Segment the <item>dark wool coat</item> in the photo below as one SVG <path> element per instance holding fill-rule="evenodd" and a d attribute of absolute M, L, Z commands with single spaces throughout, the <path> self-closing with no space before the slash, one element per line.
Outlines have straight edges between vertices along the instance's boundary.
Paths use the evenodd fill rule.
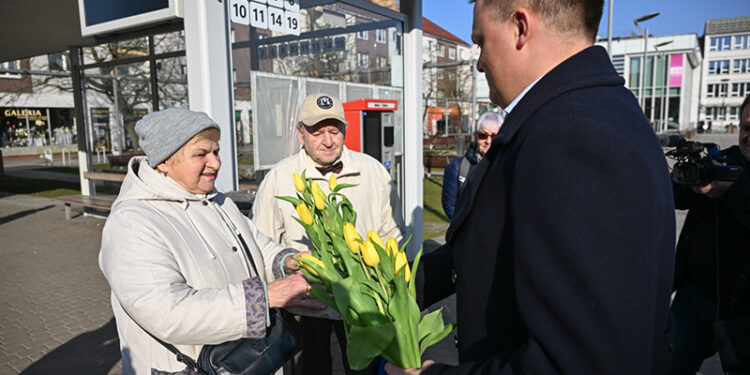
<path fill-rule="evenodd" d="M 457 299 L 459 366 L 434 365 L 425 374 L 664 374 L 671 360 L 672 323 L 669 307 L 674 265 L 675 221 L 671 184 L 664 155 L 650 126 L 632 94 L 624 86 L 602 47 L 590 47 L 561 63 L 537 82 L 507 117 L 487 154 L 471 173 L 446 236 L 448 244 L 424 256 L 416 277 L 420 302 L 424 307 L 456 291 Z"/>

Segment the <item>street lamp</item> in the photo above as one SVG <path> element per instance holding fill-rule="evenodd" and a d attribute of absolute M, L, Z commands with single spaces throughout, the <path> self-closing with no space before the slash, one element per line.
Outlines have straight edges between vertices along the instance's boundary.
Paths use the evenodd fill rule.
<path fill-rule="evenodd" d="M 661 104 L 660 107 L 661 111 L 660 112 L 661 132 L 668 130 L 668 124 L 665 124 L 667 111 L 666 110 L 666 104 L 668 95 L 669 85 L 669 71 L 667 67 L 667 74 L 664 75 L 663 80 L 666 84 L 662 83 L 662 94 L 660 100 Z M 660 51 L 659 48 L 673 43 L 673 40 L 669 40 L 655 45 L 655 49 L 658 54 L 658 58 L 663 60 L 666 67 L 667 62 L 664 58 L 664 51 Z"/>
<path fill-rule="evenodd" d="M 646 66 L 647 54 L 648 28 L 645 29 L 645 34 L 639 25 L 639 22 L 643 22 L 647 20 L 651 19 L 661 14 L 657 12 L 640 17 L 633 20 L 634 24 L 644 38 L 644 49 L 642 67 L 639 82 L 639 103 L 643 109 L 645 107 L 644 100 L 644 79 Z"/>

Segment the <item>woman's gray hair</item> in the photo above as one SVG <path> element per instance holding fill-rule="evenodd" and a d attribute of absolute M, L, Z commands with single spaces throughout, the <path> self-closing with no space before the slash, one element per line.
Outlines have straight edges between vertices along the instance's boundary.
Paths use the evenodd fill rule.
<path fill-rule="evenodd" d="M 479 132 L 487 128 L 496 128 L 493 130 L 498 131 L 501 126 L 503 122 L 503 118 L 499 114 L 495 112 L 484 112 L 480 117 L 477 122 L 476 131 Z"/>

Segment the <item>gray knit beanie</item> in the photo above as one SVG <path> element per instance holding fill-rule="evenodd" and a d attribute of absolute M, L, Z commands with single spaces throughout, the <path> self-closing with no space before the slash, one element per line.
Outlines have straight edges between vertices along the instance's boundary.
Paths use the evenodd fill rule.
<path fill-rule="evenodd" d="M 147 157 L 149 166 L 153 168 L 176 152 L 194 136 L 207 128 L 215 128 L 220 131 L 219 125 L 204 113 L 178 108 L 171 108 L 146 115 L 136 123 L 135 130 L 139 138 L 139 144 Z"/>

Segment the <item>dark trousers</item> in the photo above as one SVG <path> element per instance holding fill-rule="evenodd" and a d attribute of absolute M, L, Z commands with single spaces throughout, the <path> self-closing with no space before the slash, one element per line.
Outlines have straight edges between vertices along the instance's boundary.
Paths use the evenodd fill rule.
<path fill-rule="evenodd" d="M 350 369 L 346 355 L 346 340 L 343 322 L 325 319 L 293 315 L 284 311 L 283 315 L 297 341 L 297 351 L 292 359 L 284 367 L 284 375 L 332 375 L 331 337 L 332 331 L 336 334 L 342 354 L 344 372 L 348 375 L 376 375 L 379 371 L 379 356 L 366 368 L 357 372 Z"/>
<path fill-rule="evenodd" d="M 677 291 L 671 307 L 674 318 L 675 327 L 673 359 L 669 375 L 693 375 L 698 371 L 704 359 L 717 353 L 714 336 L 716 320 L 716 303 L 702 294 L 693 286 L 689 282 L 685 282 Z"/>

